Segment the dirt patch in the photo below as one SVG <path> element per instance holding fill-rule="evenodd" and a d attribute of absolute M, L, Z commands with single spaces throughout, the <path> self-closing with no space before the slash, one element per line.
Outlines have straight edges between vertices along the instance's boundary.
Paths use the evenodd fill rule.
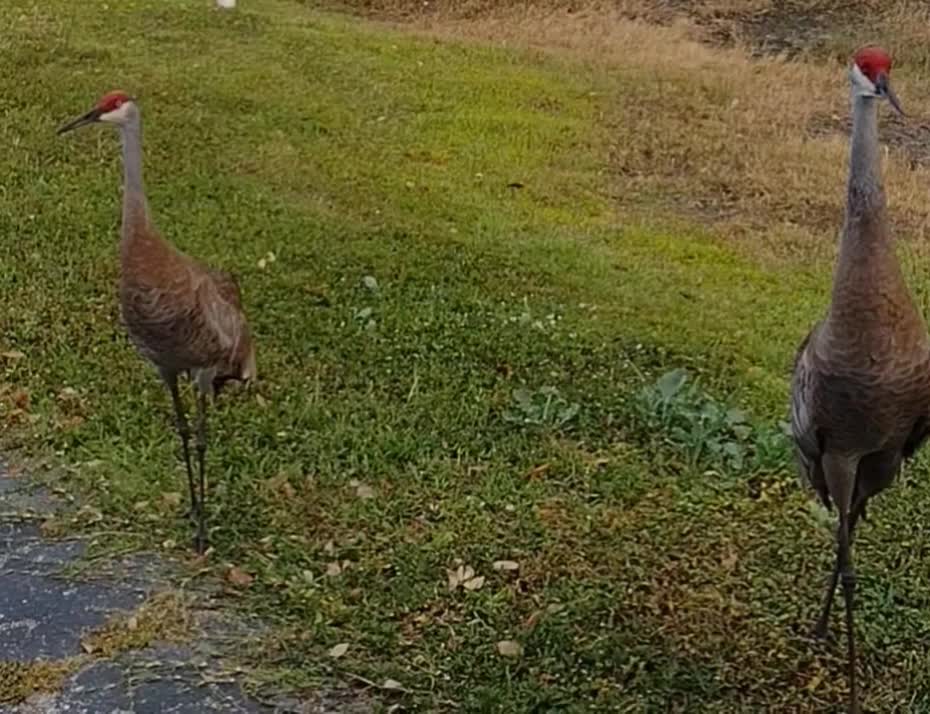
<path fill-rule="evenodd" d="M 887 46 L 895 56 L 896 79 L 903 102 L 915 112 L 929 99 L 926 85 L 914 79 L 930 71 L 930 7 L 907 0 L 891 0 L 883 5 L 873 0 L 541 0 L 340 0 L 351 10 L 402 21 L 405 26 L 441 39 L 470 40 L 569 56 L 601 69 L 599 93 L 606 98 L 600 126 L 591 130 L 608 134 L 604 189 L 624 217 L 710 226 L 755 254 L 795 260 L 830 255 L 842 217 L 849 130 L 849 106 L 844 67 L 854 48 L 872 42 Z M 925 196 L 930 177 L 930 123 L 912 115 L 905 121 L 882 111 L 882 142 L 891 149 L 884 171 L 894 204 L 895 231 L 919 243 L 927 236 L 930 222 Z"/>
<path fill-rule="evenodd" d="M 831 53 L 836 36 L 854 34 L 851 28 L 862 27 L 872 28 L 887 21 L 889 15 L 899 14 L 900 4 L 879 3 L 874 0 L 551 0 L 513 0 L 509 1 L 489 0 L 334 0 L 333 4 L 340 9 L 384 19 L 404 21 L 443 18 L 455 20 L 486 18 L 502 12 L 523 11 L 533 12 L 552 11 L 571 13 L 607 11 L 629 19 L 664 25 L 685 21 L 696 27 L 702 40 L 714 46 L 748 46 L 755 55 L 781 54 L 790 58 L 808 52 Z"/>

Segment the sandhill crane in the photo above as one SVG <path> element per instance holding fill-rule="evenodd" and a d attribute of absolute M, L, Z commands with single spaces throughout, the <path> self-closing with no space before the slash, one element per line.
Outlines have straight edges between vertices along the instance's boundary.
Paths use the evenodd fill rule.
<path fill-rule="evenodd" d="M 835 590 L 841 582 L 845 600 L 848 656 L 849 712 L 860 712 L 856 681 L 856 651 L 853 621 L 854 571 L 850 549 L 856 521 L 865 514 L 867 499 L 891 485 L 904 459 L 913 455 L 927 437 L 930 408 L 930 345 L 927 329 L 902 276 L 887 222 L 878 138 L 878 100 L 887 99 L 895 110 L 904 115 L 889 82 L 891 59 L 885 50 L 872 46 L 857 51 L 849 68 L 853 121 L 845 219 L 834 276 L 831 303 L 825 318 L 816 324 L 800 346 L 795 359 L 791 400 L 791 424 L 799 470 L 827 507 L 838 507 L 837 556 L 815 635 L 825 637 Z"/>
<path fill-rule="evenodd" d="M 122 321 L 133 344 L 157 369 L 171 396 L 188 478 L 192 516 L 196 518 L 197 528 L 195 546 L 199 554 L 206 548 L 205 503 L 206 410 L 207 403 L 228 380 L 249 381 L 256 376 L 255 348 L 243 310 L 238 284 L 232 275 L 211 268 L 178 251 L 158 233 L 149 215 L 142 177 L 141 113 L 136 101 L 120 90 L 106 93 L 90 111 L 59 128 L 59 134 L 93 123 L 105 123 L 121 129 L 124 173 L 120 259 L 119 299 Z M 195 488 L 189 444 L 191 434 L 178 388 L 178 377 L 185 372 L 197 388 L 197 421 L 195 439 L 198 466 L 199 488 Z"/>

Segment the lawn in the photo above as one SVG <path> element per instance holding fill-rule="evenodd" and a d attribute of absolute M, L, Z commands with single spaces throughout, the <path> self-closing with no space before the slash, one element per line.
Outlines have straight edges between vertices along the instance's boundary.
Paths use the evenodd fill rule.
<path fill-rule="evenodd" d="M 59 528 L 100 532 L 111 547 L 154 548 L 188 559 L 191 530 L 177 517 L 184 481 L 166 393 L 120 331 L 115 294 L 120 178 L 118 136 L 99 127 L 58 138 L 53 130 L 112 88 L 134 92 L 143 108 L 149 200 L 159 229 L 180 248 L 238 274 L 258 345 L 259 382 L 223 394 L 211 418 L 210 517 L 212 551 L 204 564 L 222 577 L 231 563 L 253 578 L 231 604 L 262 614 L 274 631 L 250 659 L 257 682 L 299 688 L 358 686 L 384 708 L 397 704 L 424 711 L 824 711 L 844 700 L 843 648 L 807 639 L 832 557 L 830 524 L 797 486 L 782 430 L 793 351 L 825 307 L 844 192 L 846 91 L 837 38 L 787 62 L 738 43 L 721 48 L 696 25 L 639 23 L 620 11 L 433 15 L 403 23 L 343 14 L 292 0 L 242 0 L 234 13 L 217 12 L 207 0 L 126 0 L 104 4 L 61 0 L 6 0 L 0 33 L 0 420 L 4 449 L 17 460 L 46 463 L 49 477 L 84 507 Z M 856 539 L 865 697 L 877 711 L 930 711 L 930 670 L 927 666 L 930 479 L 921 461 L 876 506 Z M 886 176 L 905 269 L 924 306 L 930 303 L 927 281 L 928 171 L 915 125 L 888 120 Z M 894 79 L 907 109 L 930 101 L 924 38 L 897 14 L 881 30 L 904 59 Z"/>

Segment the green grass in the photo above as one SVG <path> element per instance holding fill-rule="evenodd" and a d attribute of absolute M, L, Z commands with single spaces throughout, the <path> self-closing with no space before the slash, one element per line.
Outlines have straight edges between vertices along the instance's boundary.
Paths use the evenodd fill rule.
<path fill-rule="evenodd" d="M 148 193 L 158 226 L 181 248 L 238 274 L 259 346 L 259 393 L 224 393 L 211 419 L 211 563 L 235 563 L 255 576 L 241 602 L 266 616 L 278 631 L 264 653 L 263 676 L 296 687 L 392 678 L 409 692 L 377 695 L 427 710 L 508 711 L 812 711 L 843 693 L 840 651 L 804 639 L 830 558 L 829 533 L 807 507 L 783 451 L 738 470 L 661 431 L 679 418 L 651 421 L 641 390 L 667 369 L 685 366 L 709 394 L 695 403 L 746 407 L 754 430 L 770 439 L 786 410 L 787 374 L 795 347 L 825 303 L 829 266 L 763 262 L 695 225 L 671 230 L 619 216 L 608 197 L 607 150 L 626 84 L 637 78 L 563 58 L 427 39 L 276 0 L 246 1 L 236 13 L 216 13 L 207 2 L 136 0 L 108 4 L 12 0 L 0 19 L 0 295 L 0 410 L 7 449 L 55 457 L 67 487 L 103 513 L 103 526 L 155 546 L 173 541 L 181 554 L 192 536 L 165 495 L 184 491 L 167 396 L 118 328 L 115 296 L 119 166 L 117 136 L 101 128 L 58 139 L 53 129 L 115 86 L 134 92 L 144 108 Z M 930 680 L 921 655 L 929 590 L 919 577 L 928 561 L 919 505 L 927 487 L 913 484 L 886 497 L 857 545 L 863 589 L 860 617 L 869 703 L 917 712 L 930 701 Z M 543 405 L 547 387 L 578 409 L 563 423 L 514 399 L 518 388 Z M 447 589 L 447 572 L 462 564 L 486 578 L 479 590 Z M 500 657 L 495 643 L 519 640 L 522 658 Z M 517 561 L 517 572 L 494 570 L 498 560 Z M 350 646 L 340 659 L 326 655 L 339 642 Z M 338 575 L 325 574 L 336 561 L 350 565 Z"/>

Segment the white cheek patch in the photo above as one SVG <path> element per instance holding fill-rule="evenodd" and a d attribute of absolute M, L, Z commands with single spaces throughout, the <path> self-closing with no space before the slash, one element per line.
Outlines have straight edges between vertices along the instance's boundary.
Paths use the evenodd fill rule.
<path fill-rule="evenodd" d="M 853 63 L 850 72 L 850 76 L 853 83 L 862 94 L 867 94 L 873 96 L 877 95 L 877 90 L 874 84 L 861 70 L 857 64 Z"/>
<path fill-rule="evenodd" d="M 131 102 L 127 101 L 115 110 L 101 114 L 100 121 L 114 123 L 121 123 L 125 121 L 129 112 Z"/>

